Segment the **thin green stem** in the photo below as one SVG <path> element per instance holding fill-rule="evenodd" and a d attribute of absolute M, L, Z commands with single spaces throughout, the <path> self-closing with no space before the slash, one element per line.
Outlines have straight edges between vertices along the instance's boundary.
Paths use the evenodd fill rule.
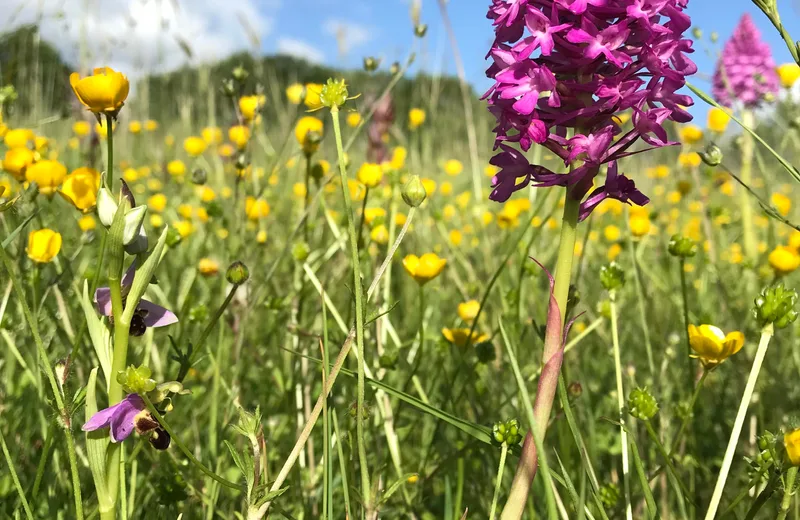
<path fill-rule="evenodd" d="M 14 463 L 9 452 L 2 430 L 0 428 L 0 443 L 11 477 L 28 520 L 33 520 L 34 518 L 28 502 L 26 498 L 15 468 Z"/>
<path fill-rule="evenodd" d="M 648 435 L 656 447 L 660 455 L 664 458 L 668 473 L 669 481 L 677 495 L 679 506 L 681 513 L 681 518 L 686 518 L 684 498 L 685 488 L 680 481 L 676 470 L 663 444 L 654 429 L 650 421 L 643 421 L 645 425 Z"/>
<path fill-rule="evenodd" d="M 496 512 L 497 504 L 502 483 L 502 481 L 508 449 L 508 445 L 504 442 L 501 447 L 501 454 L 496 478 L 496 482 L 490 511 L 489 519 L 494 520 L 496 517 Z"/>
<path fill-rule="evenodd" d="M 14 273 L 12 262 L 4 248 L 0 246 L 0 258 L 12 283 L 37 348 L 39 358 L 49 383 L 61 418 L 63 431 L 66 436 L 70 469 L 77 520 L 82 520 L 84 517 L 75 447 L 71 429 L 71 417 L 64 403 L 60 388 L 57 383 L 53 369 L 49 362 L 45 348 L 39 332 L 38 325 L 32 314 L 25 298 L 25 294 L 18 277 Z"/>
<path fill-rule="evenodd" d="M 670 455 L 674 454 L 687 427 L 692 418 L 693 410 L 702 387 L 709 373 L 707 370 L 704 370 L 694 389 L 687 412 L 672 443 L 670 451 Z"/>
<path fill-rule="evenodd" d="M 687 376 L 691 384 L 692 375 L 691 346 L 689 332 L 689 321 L 688 286 L 686 278 L 685 260 L 682 256 L 679 263 L 681 287 L 682 299 L 683 325 L 686 350 Z"/>
<path fill-rule="evenodd" d="M 171 440 L 178 448 L 189 460 L 193 464 L 202 472 L 207 476 L 224 486 L 236 490 L 243 491 L 243 486 L 230 481 L 218 475 L 197 459 L 193 455 L 186 445 L 181 442 L 173 428 L 166 422 L 164 418 L 154 406 L 146 394 L 140 394 L 150 412 L 160 425 L 165 429 L 170 436 Z"/>
<path fill-rule="evenodd" d="M 362 496 L 364 507 L 368 512 L 371 508 L 370 503 L 370 480 L 364 440 L 364 409 L 365 379 L 364 338 L 364 322 L 361 275 L 358 246 L 351 202 L 340 127 L 338 106 L 332 105 L 331 110 L 338 157 L 343 199 L 348 222 L 348 231 L 351 248 L 351 259 L 353 266 L 354 287 L 356 320 L 356 339 L 358 358 L 357 407 L 356 417 L 358 453 L 361 478 Z"/>
<path fill-rule="evenodd" d="M 656 377 L 656 370 L 654 361 L 650 336 L 650 326 L 647 321 L 647 312 L 645 306 L 645 298 L 642 286 L 636 250 L 631 233 L 628 233 L 628 243 L 631 255 L 631 259 L 633 267 L 634 278 L 638 307 L 641 328 L 647 355 L 648 365 L 651 377 Z"/>
<path fill-rule="evenodd" d="M 769 323 L 762 331 L 758 347 L 734 423 L 732 430 L 709 507 L 705 516 L 705 520 L 714 520 L 720 503 L 725 485 L 732 463 L 745 418 L 764 359 L 772 336 L 774 332 L 773 325 Z"/>
<path fill-rule="evenodd" d="M 747 190 L 739 190 L 740 196 L 740 204 L 743 232 L 744 251 L 747 259 L 754 266 L 758 256 L 753 220 L 753 209 L 748 195 Z M 749 133 L 744 132 L 741 137 L 742 138 L 741 151 L 741 164 L 740 177 L 743 183 L 748 186 L 752 186 L 752 166 L 754 151 L 754 142 L 752 137 Z M 748 128 L 752 128 L 755 120 L 752 111 L 744 109 L 741 115 L 743 124 Z"/>
<path fill-rule="evenodd" d="M 627 433 L 624 416 L 625 396 L 622 375 L 621 356 L 620 352 L 616 296 L 612 291 L 610 308 L 611 314 L 611 325 L 613 353 L 615 366 L 617 400 L 620 425 L 620 435 L 622 458 L 623 481 L 625 500 L 625 515 L 628 520 L 632 520 L 632 513 L 630 483 L 629 445 L 627 437 Z"/>
<path fill-rule="evenodd" d="M 113 143 L 114 139 L 113 134 L 113 120 L 111 114 L 106 114 L 106 121 L 107 129 L 106 127 L 107 141 L 107 156 L 106 179 L 109 191 L 113 192 L 113 181 L 114 177 L 113 173 L 114 155 L 114 148 Z"/>
<path fill-rule="evenodd" d="M 795 483 L 798 472 L 798 466 L 792 466 L 787 471 L 784 483 L 784 495 L 781 501 L 778 514 L 775 520 L 785 520 L 788 514 L 793 497 L 795 493 Z"/>

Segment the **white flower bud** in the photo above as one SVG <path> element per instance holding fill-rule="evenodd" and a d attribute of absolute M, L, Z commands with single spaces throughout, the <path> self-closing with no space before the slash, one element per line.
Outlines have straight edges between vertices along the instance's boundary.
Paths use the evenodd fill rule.
<path fill-rule="evenodd" d="M 98 193 L 97 198 L 97 210 L 98 216 L 102 224 L 107 228 L 111 226 L 118 206 L 109 190 L 106 188 L 101 188 Z"/>

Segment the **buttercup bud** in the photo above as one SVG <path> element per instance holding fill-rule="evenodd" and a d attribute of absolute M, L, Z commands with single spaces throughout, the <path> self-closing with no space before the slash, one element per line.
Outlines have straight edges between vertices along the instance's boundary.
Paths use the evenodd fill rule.
<path fill-rule="evenodd" d="M 391 65 L 390 69 L 390 73 L 391 75 L 395 75 L 399 72 L 400 68 L 400 66 L 399 62 L 395 62 Z"/>
<path fill-rule="evenodd" d="M 243 66 L 239 65 L 233 69 L 232 74 L 233 79 L 240 83 L 244 81 L 249 77 L 249 73 Z"/>
<path fill-rule="evenodd" d="M 721 150 L 717 145 L 713 143 L 709 143 L 705 148 L 704 152 L 698 152 L 703 162 L 709 166 L 716 167 L 722 162 L 723 158 L 723 154 Z"/>
<path fill-rule="evenodd" d="M 479 362 L 486 364 L 490 363 L 496 359 L 496 353 L 494 345 L 489 341 L 484 341 L 479 343 L 475 346 L 476 356 Z"/>
<path fill-rule="evenodd" d="M 702 38 L 703 34 L 701 29 L 698 27 L 694 27 L 692 31 L 693 37 L 697 40 L 703 39 Z"/>
<path fill-rule="evenodd" d="M 247 156 L 243 153 L 242 153 L 238 155 L 236 160 L 234 166 L 237 170 L 244 170 L 248 167 L 249 163 Z"/>
<path fill-rule="evenodd" d="M 374 71 L 378 68 L 380 61 L 373 57 L 365 57 L 363 60 L 363 67 L 365 71 L 370 72 Z"/>
<path fill-rule="evenodd" d="M 419 37 L 420 38 L 424 37 L 426 35 L 428 26 L 425 24 L 420 23 L 415 26 L 414 31 L 415 36 Z"/>
<path fill-rule="evenodd" d="M 116 376 L 116 381 L 122 385 L 126 393 L 136 393 L 140 394 L 152 391 L 156 388 L 156 382 L 150 378 L 151 374 L 151 370 L 146 366 L 137 367 L 133 365 L 129 365 L 124 371 L 119 371 Z"/>
<path fill-rule="evenodd" d="M 412 207 L 418 207 L 423 203 L 427 196 L 426 191 L 418 175 L 414 175 L 402 188 L 402 197 L 405 203 Z"/>
<path fill-rule="evenodd" d="M 228 78 L 222 80 L 221 87 L 222 92 L 225 96 L 232 97 L 236 95 L 236 90 L 232 79 Z"/>
<path fill-rule="evenodd" d="M 677 234 L 671 237 L 668 247 L 669 253 L 673 256 L 681 258 L 687 258 L 694 257 L 697 251 L 697 247 L 693 240 Z"/>
<path fill-rule="evenodd" d="M 191 179 L 195 185 L 204 185 L 207 181 L 207 174 L 205 170 L 201 168 L 198 168 L 193 171 Z"/>
<path fill-rule="evenodd" d="M 302 241 L 299 241 L 294 244 L 292 248 L 292 254 L 295 259 L 299 262 L 303 262 L 307 259 L 310 252 L 310 249 L 308 244 Z"/>
<path fill-rule="evenodd" d="M 226 278 L 229 283 L 236 285 L 242 285 L 248 280 L 250 275 L 247 266 L 240 261 L 234 261 L 228 268 L 226 272 Z"/>
<path fill-rule="evenodd" d="M 719 34 L 715 31 L 712 31 L 710 35 L 710 39 L 712 43 L 716 43 L 717 42 L 719 38 Z"/>
<path fill-rule="evenodd" d="M 507 421 L 495 423 L 492 428 L 492 440 L 498 444 L 504 444 L 511 446 L 518 444 L 522 438 L 520 430 L 518 419 L 511 419 Z"/>

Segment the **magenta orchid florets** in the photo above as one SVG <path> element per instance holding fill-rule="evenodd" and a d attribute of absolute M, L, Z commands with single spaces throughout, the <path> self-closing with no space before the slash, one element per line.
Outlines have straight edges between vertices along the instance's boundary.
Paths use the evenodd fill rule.
<path fill-rule="evenodd" d="M 779 92 L 780 84 L 770 46 L 761 39 L 761 35 L 749 14 L 744 14 L 740 20 L 730 39 L 726 42 L 721 57 L 716 66 L 712 92 L 717 101 L 726 106 L 732 106 L 738 101 L 748 108 L 755 108 L 769 95 Z"/>
<path fill-rule="evenodd" d="M 617 160 L 644 150 L 632 151 L 631 147 L 641 138 L 651 148 L 678 144 L 670 141 L 663 125 L 665 121 L 688 122 L 693 118 L 684 108 L 694 104 L 690 96 L 678 93 L 698 67 L 686 56 L 693 51 L 691 40 L 682 37 L 690 25 L 690 18 L 683 12 L 689 0 L 492 0 L 487 17 L 493 21 L 496 39 L 487 57 L 493 60 L 486 74 L 496 82 L 486 94 L 490 111 L 497 119 L 495 148 L 501 151 L 490 162 L 501 169 L 493 179 L 492 200 L 505 201 L 516 191 L 532 184 L 537 187 L 566 186 L 572 198 L 582 201 L 580 218 L 584 219 L 605 197 L 643 205 L 649 201 L 626 176 L 618 172 Z M 555 173 L 540 165 L 531 165 L 523 154 L 535 143 L 543 145 L 572 167 L 568 174 Z M 623 130 L 615 116 L 625 111 L 631 111 L 632 128 Z M 605 186 L 593 189 L 594 179 L 604 165 L 608 165 Z"/>

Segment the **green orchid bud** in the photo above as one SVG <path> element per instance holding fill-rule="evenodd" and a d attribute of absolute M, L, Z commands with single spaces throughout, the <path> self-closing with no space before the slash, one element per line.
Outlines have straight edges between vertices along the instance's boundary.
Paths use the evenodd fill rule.
<path fill-rule="evenodd" d="M 191 391 L 183 387 L 182 383 L 175 381 L 169 381 L 157 385 L 154 390 L 148 391 L 148 397 L 153 404 L 158 404 L 168 398 L 169 394 L 184 395 L 190 394 Z"/>
<path fill-rule="evenodd" d="M 168 229 L 166 242 L 167 246 L 171 248 L 176 246 L 181 243 L 182 237 L 179 231 L 175 227 L 171 227 Z"/>
<path fill-rule="evenodd" d="M 234 261 L 228 268 L 226 272 L 226 278 L 229 283 L 236 285 L 242 285 L 250 278 L 249 270 L 245 264 L 240 261 Z"/>
<path fill-rule="evenodd" d="M 107 228 L 111 226 L 115 214 L 118 206 L 111 193 L 107 188 L 103 187 L 98 191 L 97 198 L 96 207 L 99 219 L 102 225 Z"/>
<path fill-rule="evenodd" d="M 723 158 L 723 154 L 721 150 L 715 143 L 710 143 L 706 146 L 704 151 L 699 153 L 701 159 L 707 166 L 715 167 L 722 163 Z"/>
<path fill-rule="evenodd" d="M 630 415 L 638 419 L 647 421 L 653 418 L 657 413 L 659 408 L 656 400 L 646 387 L 644 388 L 637 388 L 630 393 L 627 405 Z"/>
<path fill-rule="evenodd" d="M 126 245 L 130 244 L 138 236 L 146 214 L 147 208 L 146 206 L 136 206 L 125 213 L 125 223 L 123 231 L 123 244 Z"/>
<path fill-rule="evenodd" d="M 133 365 L 129 365 L 124 371 L 119 371 L 116 376 L 116 381 L 123 386 L 125 393 L 136 393 L 141 394 L 153 391 L 156 387 L 156 382 L 150 378 L 151 374 L 151 370 L 146 366 L 137 367 Z"/>
<path fill-rule="evenodd" d="M 427 193 L 421 180 L 418 175 L 413 175 L 403 187 L 401 193 L 404 202 L 411 207 L 418 207 L 423 203 L 427 196 Z"/>
<path fill-rule="evenodd" d="M 693 240 L 678 234 L 671 237 L 668 247 L 669 253 L 673 256 L 681 258 L 687 258 L 694 257 L 697 251 L 697 246 Z"/>
<path fill-rule="evenodd" d="M 619 264 L 615 262 L 611 262 L 611 263 L 601 268 L 600 273 L 600 280 L 603 286 L 607 291 L 612 292 L 623 287 L 625 282 L 625 273 Z"/>
<path fill-rule="evenodd" d="M 344 79 L 336 80 L 329 78 L 326 83 L 322 88 L 320 95 L 321 103 L 325 106 L 330 108 L 343 106 L 346 102 L 348 98 L 348 90 Z"/>
<path fill-rule="evenodd" d="M 798 315 L 795 307 L 798 296 L 794 289 L 786 289 L 782 281 L 776 285 L 762 289 L 761 293 L 754 301 L 753 315 L 761 327 L 765 327 L 771 323 L 777 329 L 784 328 L 796 320 Z"/>

